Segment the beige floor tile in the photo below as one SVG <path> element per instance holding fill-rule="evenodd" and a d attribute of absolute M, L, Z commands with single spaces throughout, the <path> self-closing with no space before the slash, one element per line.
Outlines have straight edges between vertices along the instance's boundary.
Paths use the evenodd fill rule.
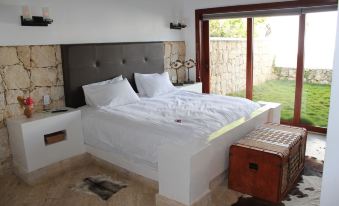
<path fill-rule="evenodd" d="M 155 206 L 155 195 L 158 191 L 154 188 L 139 182 L 131 180 L 125 175 L 121 175 L 110 169 L 105 169 L 95 164 L 91 164 L 85 167 L 76 169 L 37 185 L 33 186 L 29 186 L 14 175 L 0 176 L 0 206 L 86 206 Z M 104 201 L 95 196 L 73 191 L 70 188 L 86 177 L 100 174 L 109 175 L 112 179 L 127 183 L 128 187 L 121 190 L 110 198 L 108 201 Z M 234 192 L 230 192 L 227 186 L 227 182 L 224 181 L 221 185 L 217 186 L 212 193 L 206 204 L 212 206 L 230 206 L 229 202 L 234 202 L 238 197 Z M 307 147 L 307 154 L 319 158 L 323 158 L 326 141 L 324 137 L 313 135 L 311 133 Z"/>

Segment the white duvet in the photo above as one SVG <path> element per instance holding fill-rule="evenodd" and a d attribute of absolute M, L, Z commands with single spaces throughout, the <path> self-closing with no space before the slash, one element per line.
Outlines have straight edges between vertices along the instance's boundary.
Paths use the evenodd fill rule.
<path fill-rule="evenodd" d="M 200 94 L 181 90 L 178 90 L 168 94 L 151 98 L 141 98 L 141 102 L 115 107 L 111 107 L 93 108 L 85 106 L 82 110 L 82 117 L 85 139 L 85 143 L 96 148 L 118 152 L 155 164 L 157 163 L 157 151 L 159 146 L 169 143 L 174 144 L 187 144 L 193 140 L 206 141 L 209 135 L 224 126 L 240 118 L 247 116 L 260 107 L 259 104 L 243 98 L 224 96 Z"/>

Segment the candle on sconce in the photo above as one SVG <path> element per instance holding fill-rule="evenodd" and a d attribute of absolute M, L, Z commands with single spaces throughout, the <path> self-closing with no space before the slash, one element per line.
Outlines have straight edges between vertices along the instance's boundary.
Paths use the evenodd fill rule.
<path fill-rule="evenodd" d="M 26 5 L 22 7 L 22 16 L 24 20 L 28 21 L 32 20 L 32 17 L 29 6 Z"/>
<path fill-rule="evenodd" d="M 42 10 L 43 19 L 45 20 L 49 20 L 50 19 L 49 14 L 49 8 L 47 7 L 43 7 Z"/>

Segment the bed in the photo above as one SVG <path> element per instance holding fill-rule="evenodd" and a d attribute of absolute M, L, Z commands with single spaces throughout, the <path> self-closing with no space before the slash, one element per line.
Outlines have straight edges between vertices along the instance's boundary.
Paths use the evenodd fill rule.
<path fill-rule="evenodd" d="M 201 94 L 180 90 L 176 90 L 161 96 L 150 98 L 141 98 L 140 102 L 123 106 L 94 108 L 85 105 L 83 93 L 81 87 L 83 85 L 108 79 L 121 74 L 129 80 L 131 84 L 135 89 L 133 73 L 160 73 L 164 71 L 164 53 L 163 42 L 152 42 L 148 43 L 93 44 L 79 45 L 62 45 L 66 106 L 73 107 L 79 107 L 82 111 L 82 122 L 87 152 L 99 158 L 147 178 L 157 181 L 159 185 L 159 193 L 157 197 L 160 200 L 172 200 L 184 205 L 191 205 L 209 195 L 211 181 L 212 182 L 224 174 L 228 164 L 228 149 L 231 144 L 256 127 L 267 122 L 279 122 L 280 116 L 280 105 L 273 103 L 255 103 L 243 98 Z"/>

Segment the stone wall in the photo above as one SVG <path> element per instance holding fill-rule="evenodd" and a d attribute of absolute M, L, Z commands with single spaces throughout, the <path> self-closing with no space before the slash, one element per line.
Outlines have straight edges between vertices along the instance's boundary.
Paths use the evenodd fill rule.
<path fill-rule="evenodd" d="M 306 69 L 304 73 L 304 82 L 314 84 L 331 84 L 332 80 L 332 69 Z M 281 68 L 276 67 L 274 70 L 275 79 L 284 80 L 295 80 L 296 76 L 296 69 L 294 68 Z"/>
<path fill-rule="evenodd" d="M 253 80 L 254 85 L 258 85 L 267 81 L 267 80 L 271 80 L 275 78 L 275 77 L 273 73 L 274 62 L 275 58 L 271 42 L 267 40 L 260 40 L 256 39 L 254 42 L 253 49 Z"/>
<path fill-rule="evenodd" d="M 186 49 L 185 42 L 179 41 L 175 42 L 164 42 L 165 50 L 165 60 L 164 64 L 165 70 L 169 72 L 171 79 L 171 81 L 175 83 L 176 81 L 176 71 L 170 67 L 171 62 L 176 62 L 174 61 L 179 60 L 184 61 L 185 59 Z M 178 79 L 179 83 L 183 83 L 186 79 L 186 71 L 182 66 L 178 71 Z"/>
<path fill-rule="evenodd" d="M 42 96 L 48 94 L 51 98 L 51 102 L 52 106 L 63 106 L 64 102 L 63 79 L 62 72 L 61 55 L 60 46 L 52 46 L 28 46 L 6 47 L 0 47 L 0 174 L 8 171 L 10 167 L 10 150 L 8 146 L 8 138 L 7 129 L 5 126 L 5 119 L 9 117 L 20 115 L 24 112 L 17 101 L 17 96 L 31 96 L 35 101 L 35 111 L 42 111 Z"/>
<path fill-rule="evenodd" d="M 224 95 L 245 90 L 246 86 L 246 40 L 244 39 L 211 38 L 210 43 L 210 70 L 211 74 L 210 83 L 210 88 L 212 93 Z M 262 83 L 273 78 L 272 65 L 273 67 L 274 57 L 271 51 L 270 44 L 266 41 L 256 41 L 254 45 L 254 85 Z"/>
<path fill-rule="evenodd" d="M 48 94 L 51 98 L 51 107 L 57 107 L 64 106 L 64 94 L 61 53 L 59 45 L 50 45 L 48 46 L 27 46 L 5 47 L 0 47 L 0 175 L 10 171 L 11 163 L 11 153 L 9 148 L 8 135 L 5 120 L 10 117 L 24 114 L 17 101 L 17 96 L 31 96 L 35 101 L 35 111 L 42 111 L 42 96 Z M 185 60 L 185 42 L 164 42 L 165 50 L 165 69 L 169 71 L 172 76 L 176 73 L 170 69 L 170 62 L 178 60 Z M 185 77 L 185 72 L 181 69 L 179 75 L 179 81 L 184 81 Z"/>

